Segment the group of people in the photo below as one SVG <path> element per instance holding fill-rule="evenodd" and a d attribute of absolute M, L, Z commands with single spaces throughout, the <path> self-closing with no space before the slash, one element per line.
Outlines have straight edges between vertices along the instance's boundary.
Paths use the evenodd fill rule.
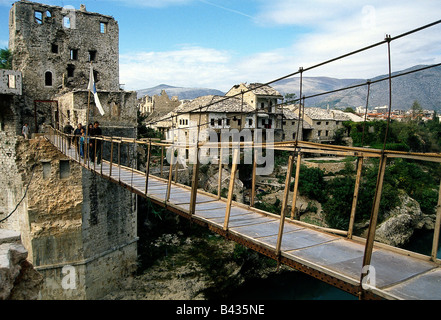
<path fill-rule="evenodd" d="M 88 157 L 91 162 L 95 162 L 98 166 L 101 162 L 101 140 L 95 139 L 92 137 L 102 136 L 102 130 L 99 126 L 99 122 L 95 121 L 93 125 L 89 123 L 87 130 L 80 122 L 77 127 L 73 132 L 73 142 L 80 157 L 83 159 L 88 151 Z M 68 123 L 64 128 L 64 133 L 68 134 L 72 134 L 73 127 Z"/>

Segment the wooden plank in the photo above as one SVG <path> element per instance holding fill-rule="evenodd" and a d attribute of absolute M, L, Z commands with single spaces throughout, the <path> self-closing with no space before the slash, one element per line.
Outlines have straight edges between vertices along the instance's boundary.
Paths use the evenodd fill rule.
<path fill-rule="evenodd" d="M 257 224 L 237 227 L 231 228 L 233 230 L 239 233 L 252 238 L 257 239 L 264 237 L 275 236 L 278 234 L 279 225 L 279 221 L 273 218 L 269 218 L 263 223 Z M 302 227 L 292 225 L 287 223 L 284 226 L 283 232 L 285 233 L 303 229 Z"/>
<path fill-rule="evenodd" d="M 338 238 L 337 236 L 328 235 L 324 233 L 320 232 L 316 232 L 305 228 L 291 232 L 285 233 L 283 235 L 284 240 L 281 244 L 281 251 L 288 252 L 286 251 L 296 250 L 316 245 L 327 242 L 332 241 Z M 278 236 L 273 236 L 271 237 L 266 237 L 259 240 L 267 244 L 276 248 Z"/>
<path fill-rule="evenodd" d="M 393 285 L 425 272 L 426 272 L 434 268 L 433 262 L 429 261 L 421 261 L 421 260 L 392 252 L 388 252 L 384 250 L 376 250 L 372 255 L 370 266 L 374 268 L 375 272 L 376 287 L 381 288 Z"/>
<path fill-rule="evenodd" d="M 383 290 L 386 292 L 407 300 L 441 300 L 441 268 L 436 268 L 410 279 L 406 281 L 390 287 Z"/>

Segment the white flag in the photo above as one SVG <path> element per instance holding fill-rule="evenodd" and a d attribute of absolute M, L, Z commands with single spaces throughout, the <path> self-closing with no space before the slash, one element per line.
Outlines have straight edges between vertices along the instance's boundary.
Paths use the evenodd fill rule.
<path fill-rule="evenodd" d="M 97 107 L 101 115 L 104 115 L 104 109 L 103 109 L 97 94 L 95 82 L 94 80 L 93 69 L 92 64 L 90 67 L 90 77 L 88 86 L 88 90 L 92 92 L 94 96 L 94 100 Z"/>

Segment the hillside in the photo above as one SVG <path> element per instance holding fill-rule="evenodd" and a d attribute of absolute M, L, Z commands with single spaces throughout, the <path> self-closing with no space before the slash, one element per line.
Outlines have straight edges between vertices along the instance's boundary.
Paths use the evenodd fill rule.
<path fill-rule="evenodd" d="M 201 88 L 191 88 L 177 87 L 171 86 L 164 84 L 162 84 L 157 86 L 150 88 L 138 90 L 137 93 L 138 98 L 147 95 L 152 96 L 160 94 L 162 90 L 165 90 L 167 94 L 170 98 L 177 95 L 179 100 L 191 100 L 201 96 L 210 95 L 225 95 L 225 93 L 221 91 L 215 89 Z"/>
<path fill-rule="evenodd" d="M 416 99 L 424 109 L 441 111 L 441 66 L 440 66 L 392 79 L 392 109 L 398 109 L 409 110 Z M 317 106 L 325 108 L 328 104 L 331 108 L 339 108 L 365 106 L 366 100 L 367 86 L 361 87 L 321 96 L 309 99 L 305 102 L 307 107 Z M 303 94 L 307 96 L 348 87 L 357 84 L 366 82 L 366 79 L 341 79 L 325 77 L 303 77 Z M 156 94 L 160 94 L 162 90 L 165 90 L 169 97 L 176 96 L 181 100 L 192 99 L 206 95 L 226 95 L 220 90 L 204 88 L 192 88 L 176 87 L 162 84 L 155 87 L 138 90 L 138 98 L 147 95 L 152 96 Z M 382 81 L 371 85 L 369 103 L 370 108 L 387 105 L 389 101 L 389 86 L 388 81 Z M 271 85 L 283 95 L 290 93 L 295 93 L 298 98 L 300 81 L 298 77 L 294 78 L 285 79 Z M 398 74 L 423 67 L 424 66 L 414 66 L 414 67 L 393 73 L 393 75 Z M 372 81 L 387 77 L 387 75 L 381 75 L 371 79 Z"/>
<path fill-rule="evenodd" d="M 441 66 L 440 66 L 392 79 L 392 109 L 398 109 L 409 110 L 416 99 L 423 109 L 434 110 L 441 110 Z M 327 106 L 341 108 L 350 107 L 365 106 L 366 102 L 367 86 L 357 88 L 314 98 L 306 101 L 306 106 L 312 106 L 325 107 Z M 304 78 L 304 93 L 306 96 L 323 92 L 342 88 L 361 83 L 366 83 L 365 79 L 361 80 L 353 79 L 338 79 L 317 77 L 319 78 Z M 382 81 L 371 85 L 370 91 L 369 104 L 370 108 L 389 104 L 389 85 L 388 81 Z M 272 85 L 282 93 L 295 93 L 299 96 L 299 78 L 294 78 Z M 420 65 L 391 74 L 394 75 L 425 67 Z M 372 81 L 387 77 L 387 75 L 382 75 L 371 79 Z"/>

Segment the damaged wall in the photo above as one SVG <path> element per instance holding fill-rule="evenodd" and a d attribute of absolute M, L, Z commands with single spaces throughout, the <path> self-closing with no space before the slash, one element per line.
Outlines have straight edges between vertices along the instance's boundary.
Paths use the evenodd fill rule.
<path fill-rule="evenodd" d="M 13 54 L 12 69 L 21 71 L 23 76 L 23 100 L 20 108 L 23 120 L 31 125 L 31 132 L 36 132 L 34 125 L 34 100 L 52 100 L 53 96 L 61 91 L 70 91 L 76 89 L 86 89 L 89 81 L 89 73 L 90 63 L 93 63 L 97 90 L 119 91 L 119 29 L 117 21 L 112 17 L 96 13 L 88 12 L 84 6 L 77 10 L 71 6 L 60 7 L 25 1 L 14 2 L 10 11 L 9 26 L 9 47 Z"/>
<path fill-rule="evenodd" d="M 19 139 L 16 148 L 15 161 L 22 180 L 31 182 L 27 191 L 26 202 L 21 205 L 21 211 L 14 213 L 15 223 L 22 235 L 22 242 L 29 252 L 28 259 L 44 277 L 44 283 L 41 292 L 42 299 L 97 299 L 110 292 L 117 280 L 135 271 L 137 253 L 136 197 L 126 190 L 83 168 L 75 162 L 69 160 L 47 141 L 42 137 L 31 140 Z M 63 288 L 63 278 L 73 276 L 66 272 L 66 268 L 75 273 L 74 282 L 76 288 Z"/>

